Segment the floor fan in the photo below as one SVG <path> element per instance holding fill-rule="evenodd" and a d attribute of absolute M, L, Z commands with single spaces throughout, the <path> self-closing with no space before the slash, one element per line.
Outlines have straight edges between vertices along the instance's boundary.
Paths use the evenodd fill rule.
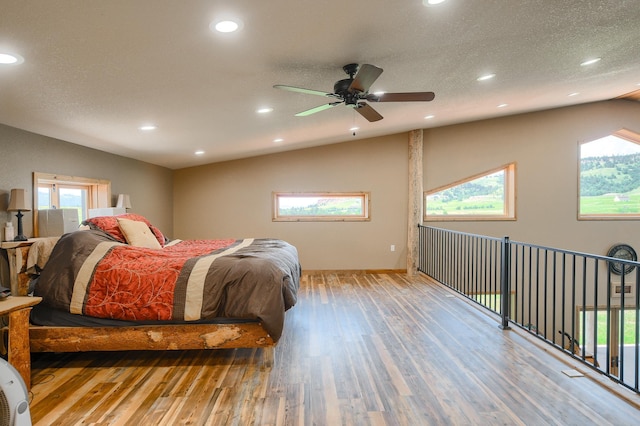
<path fill-rule="evenodd" d="M 30 415 L 27 388 L 22 378 L 14 367 L 9 364 L 6 360 L 0 357 L 0 426 L 31 426 L 32 423 Z"/>

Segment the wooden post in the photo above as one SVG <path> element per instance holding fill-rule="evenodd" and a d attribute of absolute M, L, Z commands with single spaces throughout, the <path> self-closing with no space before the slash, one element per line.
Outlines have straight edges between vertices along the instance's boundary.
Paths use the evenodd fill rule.
<path fill-rule="evenodd" d="M 9 313 L 9 345 L 8 362 L 19 372 L 23 379 L 28 390 L 31 388 L 31 366 L 29 340 L 29 315 L 32 307 L 28 307 Z"/>
<path fill-rule="evenodd" d="M 423 202 L 422 198 L 423 188 L 423 129 L 409 131 L 409 187 L 408 226 L 407 257 L 407 272 L 409 276 L 417 275 L 418 235 L 418 224 L 422 222 L 422 218 Z"/>

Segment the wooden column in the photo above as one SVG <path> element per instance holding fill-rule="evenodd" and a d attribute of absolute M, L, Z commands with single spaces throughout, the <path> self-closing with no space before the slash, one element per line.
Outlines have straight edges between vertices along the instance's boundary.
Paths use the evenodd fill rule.
<path fill-rule="evenodd" d="M 418 224 L 422 222 L 423 210 L 423 202 L 422 198 L 423 188 L 423 129 L 409 131 L 409 197 L 408 220 L 407 263 L 407 272 L 409 276 L 417 274 L 418 234 Z"/>

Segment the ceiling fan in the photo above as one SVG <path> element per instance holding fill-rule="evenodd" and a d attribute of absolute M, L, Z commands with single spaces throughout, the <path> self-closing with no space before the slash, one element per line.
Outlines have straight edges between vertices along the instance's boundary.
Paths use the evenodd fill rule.
<path fill-rule="evenodd" d="M 432 101 L 436 95 L 432 92 L 389 93 L 377 94 L 369 94 L 368 91 L 370 87 L 382 73 L 384 69 L 368 64 L 361 65 L 353 63 L 343 66 L 344 72 L 348 74 L 350 78 L 339 80 L 334 85 L 334 93 L 330 93 L 284 85 L 273 85 L 274 88 L 295 92 L 333 98 L 337 100 L 298 113 L 294 116 L 307 116 L 333 107 L 342 104 L 353 108 L 366 119 L 372 123 L 383 118 L 379 113 L 366 102 L 403 102 Z"/>

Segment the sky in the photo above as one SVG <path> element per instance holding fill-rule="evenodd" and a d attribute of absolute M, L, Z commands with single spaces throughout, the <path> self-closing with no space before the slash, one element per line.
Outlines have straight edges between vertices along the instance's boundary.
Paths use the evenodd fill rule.
<path fill-rule="evenodd" d="M 597 157 L 602 156 L 623 155 L 636 153 L 640 153 L 640 145 L 618 137 L 612 135 L 590 142 L 581 144 L 581 158 Z"/>

